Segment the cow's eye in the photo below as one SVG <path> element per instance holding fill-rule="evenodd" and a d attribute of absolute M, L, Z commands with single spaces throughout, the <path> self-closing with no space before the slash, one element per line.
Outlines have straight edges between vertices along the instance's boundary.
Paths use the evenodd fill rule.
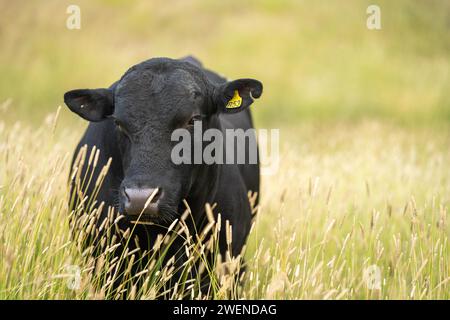
<path fill-rule="evenodd" d="M 119 131 L 124 131 L 122 124 L 117 120 L 114 120 L 114 123 L 116 127 Z"/>
<path fill-rule="evenodd" d="M 193 115 L 190 119 L 188 123 L 189 126 L 193 126 L 195 121 L 200 121 L 202 120 L 202 116 L 200 115 Z"/>
<path fill-rule="evenodd" d="M 114 120 L 115 125 L 118 130 L 122 133 L 128 137 L 129 137 L 128 133 L 127 131 L 121 123 L 120 121 L 116 120 Z"/>

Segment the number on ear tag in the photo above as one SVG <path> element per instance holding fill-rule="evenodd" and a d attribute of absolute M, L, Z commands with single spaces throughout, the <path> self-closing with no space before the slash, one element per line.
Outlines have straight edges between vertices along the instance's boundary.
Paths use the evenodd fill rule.
<path fill-rule="evenodd" d="M 238 90 L 235 90 L 234 92 L 234 96 L 229 100 L 226 106 L 227 109 L 231 109 L 238 108 L 240 107 L 242 103 L 242 99 L 239 94 Z"/>

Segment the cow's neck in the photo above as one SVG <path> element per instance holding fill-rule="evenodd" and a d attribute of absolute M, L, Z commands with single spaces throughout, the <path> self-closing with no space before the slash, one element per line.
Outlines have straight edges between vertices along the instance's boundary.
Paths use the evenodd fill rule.
<path fill-rule="evenodd" d="M 214 204 L 218 187 L 220 183 L 221 164 L 214 164 L 209 165 L 203 164 L 198 167 L 187 201 L 190 206 L 195 221 L 200 225 L 205 219 L 205 204 L 208 203 L 212 206 Z M 213 116 L 210 120 L 207 127 L 204 130 L 212 128 L 223 130 L 219 119 L 217 116 Z"/>

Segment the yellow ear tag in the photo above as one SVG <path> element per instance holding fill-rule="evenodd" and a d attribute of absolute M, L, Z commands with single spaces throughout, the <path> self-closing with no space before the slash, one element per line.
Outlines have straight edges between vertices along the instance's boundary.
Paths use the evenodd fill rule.
<path fill-rule="evenodd" d="M 239 94 L 238 90 L 235 90 L 234 92 L 234 96 L 229 100 L 226 106 L 227 109 L 231 109 L 238 108 L 240 107 L 242 103 L 242 99 Z"/>

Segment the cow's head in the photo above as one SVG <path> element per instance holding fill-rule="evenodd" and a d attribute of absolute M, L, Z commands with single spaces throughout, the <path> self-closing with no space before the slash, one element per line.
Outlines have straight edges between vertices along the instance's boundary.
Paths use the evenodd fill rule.
<path fill-rule="evenodd" d="M 120 187 L 119 198 L 119 210 L 131 216 L 142 215 L 151 218 L 171 219 L 177 214 L 178 206 L 188 194 L 195 179 L 195 165 L 175 165 L 171 160 L 171 152 L 174 144 L 171 140 L 171 134 L 175 129 L 182 128 L 192 130 L 195 121 L 202 121 L 203 127 L 208 127 L 208 122 L 220 113 L 232 113 L 244 110 L 250 106 L 254 98 L 258 98 L 262 92 L 262 85 L 259 81 L 251 79 L 241 79 L 221 84 L 213 84 L 206 77 L 204 71 L 193 63 L 185 60 L 175 60 L 163 58 L 156 58 L 141 63 L 129 69 L 119 81 L 109 89 L 80 89 L 67 92 L 64 96 L 64 101 L 71 110 L 83 118 L 91 122 L 114 121 L 116 129 L 111 135 L 116 135 L 120 151 L 124 177 Z M 229 102 L 237 92 L 242 99 L 239 106 L 230 106 Z"/>

